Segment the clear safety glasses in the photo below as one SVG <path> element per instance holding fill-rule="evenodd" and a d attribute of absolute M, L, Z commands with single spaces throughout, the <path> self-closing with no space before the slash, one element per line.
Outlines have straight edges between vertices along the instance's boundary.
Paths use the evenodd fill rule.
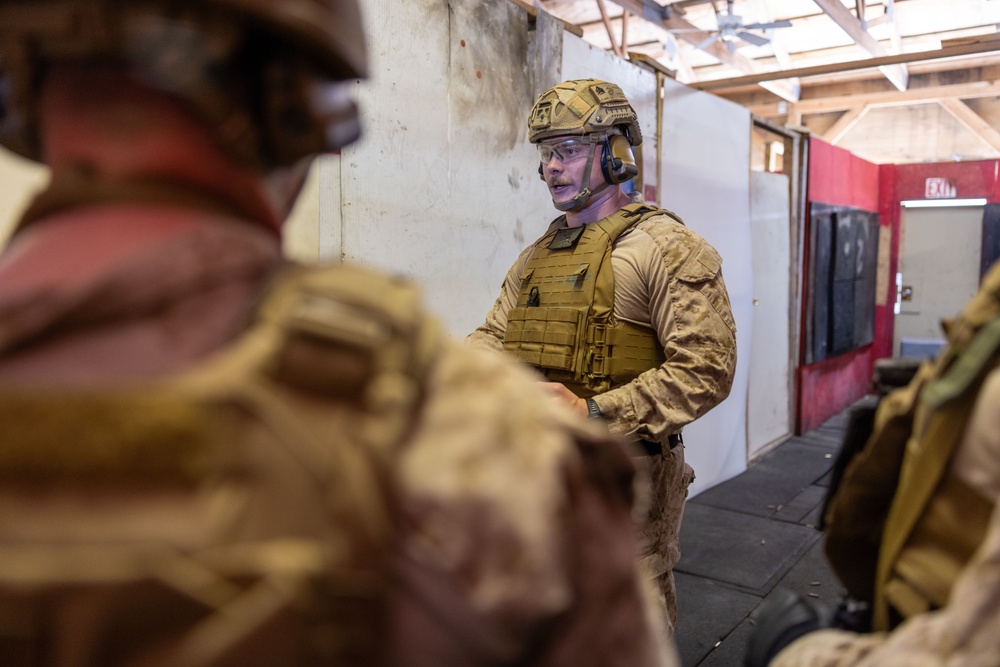
<path fill-rule="evenodd" d="M 567 139 L 553 143 L 539 143 L 537 147 L 542 165 L 547 165 L 553 157 L 554 157 L 564 164 L 569 164 L 585 158 L 590 150 L 590 143 L 574 139 Z"/>

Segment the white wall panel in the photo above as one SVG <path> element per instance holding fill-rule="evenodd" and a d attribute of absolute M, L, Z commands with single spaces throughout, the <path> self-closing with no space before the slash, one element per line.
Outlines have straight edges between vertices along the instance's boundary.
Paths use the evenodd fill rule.
<path fill-rule="evenodd" d="M 753 263 L 753 314 L 748 386 L 747 421 L 748 459 L 791 435 L 792 426 L 790 394 L 791 390 L 789 324 L 791 312 L 789 267 L 791 263 L 790 230 L 789 177 L 785 174 L 751 172 L 751 219 Z"/>
<path fill-rule="evenodd" d="M 594 46 L 569 32 L 564 32 L 563 57 L 562 71 L 566 80 L 588 78 L 602 79 L 619 85 L 637 112 L 643 136 L 641 147 L 641 166 L 644 183 L 655 185 L 657 149 L 657 125 L 656 107 L 657 84 L 655 74 Z"/>
<path fill-rule="evenodd" d="M 526 118 L 533 100 L 527 67 L 528 36 L 527 17 L 522 9 L 506 1 L 418 0 L 404 3 L 382 0 L 365 4 L 367 22 L 379 25 L 380 42 L 371 44 L 372 78 L 358 87 L 366 133 L 361 142 L 344 150 L 340 163 L 342 184 L 342 257 L 410 277 L 423 286 L 430 309 L 440 315 L 451 333 L 462 337 L 481 323 L 498 293 L 505 272 L 523 246 L 543 231 L 549 216 L 537 217 L 549 200 L 537 177 L 537 157 L 526 138 Z M 320 229 L 320 239 L 336 235 L 325 220 Z"/>
<path fill-rule="evenodd" d="M 665 83 L 662 144 L 661 206 L 679 214 L 688 226 L 706 238 L 723 256 L 723 270 L 737 326 L 738 365 L 734 384 L 728 399 L 684 430 L 687 458 L 697 474 L 692 495 L 734 476 L 746 469 L 746 405 L 752 322 L 752 278 L 749 195 L 751 118 L 748 110 L 710 94 L 690 89 L 669 79 Z"/>

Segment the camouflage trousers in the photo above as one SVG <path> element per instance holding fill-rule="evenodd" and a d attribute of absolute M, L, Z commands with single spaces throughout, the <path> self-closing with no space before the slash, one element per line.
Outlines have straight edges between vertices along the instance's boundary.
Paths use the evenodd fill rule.
<path fill-rule="evenodd" d="M 673 569 L 680 557 L 679 532 L 688 488 L 695 478 L 693 469 L 684 462 L 684 445 L 680 445 L 660 455 L 635 459 L 636 467 L 649 479 L 650 495 L 646 520 L 640 531 L 641 566 L 644 573 L 656 582 L 655 589 L 662 607 L 669 634 L 673 634 L 677 616 L 676 590 L 673 573 Z"/>

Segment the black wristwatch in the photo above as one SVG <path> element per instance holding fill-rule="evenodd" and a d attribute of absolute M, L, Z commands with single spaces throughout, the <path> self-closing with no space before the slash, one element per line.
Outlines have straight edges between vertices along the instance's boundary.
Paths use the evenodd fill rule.
<path fill-rule="evenodd" d="M 588 414 L 588 418 L 599 418 L 604 417 L 602 413 L 596 402 L 591 398 L 585 399 L 587 407 Z"/>

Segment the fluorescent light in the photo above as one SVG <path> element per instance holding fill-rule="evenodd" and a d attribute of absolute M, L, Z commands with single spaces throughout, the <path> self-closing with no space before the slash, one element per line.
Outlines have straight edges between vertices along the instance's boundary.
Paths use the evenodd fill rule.
<path fill-rule="evenodd" d="M 947 207 L 968 206 L 981 206 L 987 203 L 987 198 L 972 198 L 968 199 L 941 199 L 919 200 L 905 200 L 900 202 L 901 206 L 911 208 Z"/>

